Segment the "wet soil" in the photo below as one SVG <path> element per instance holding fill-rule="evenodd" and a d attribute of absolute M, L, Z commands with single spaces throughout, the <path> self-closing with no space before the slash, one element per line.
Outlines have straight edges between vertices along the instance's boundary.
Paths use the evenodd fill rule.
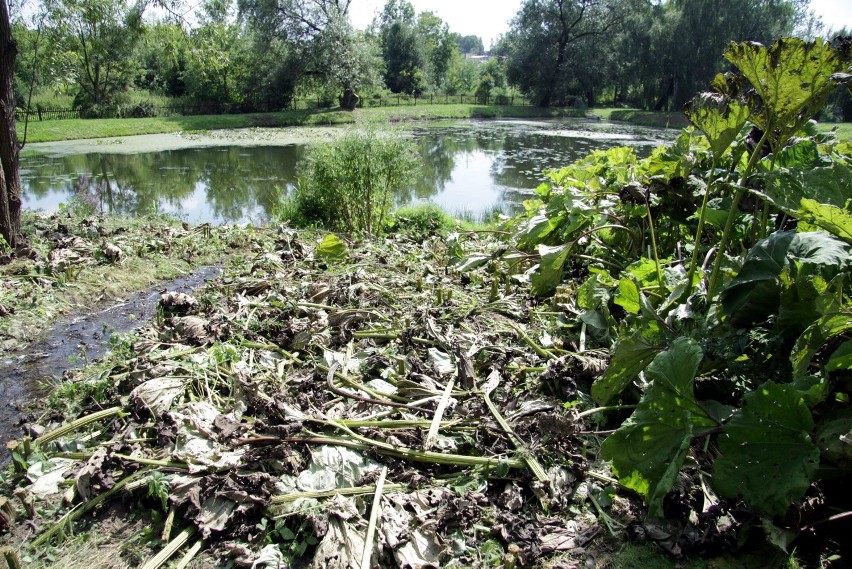
<path fill-rule="evenodd" d="M 0 360 L 0 442 L 0 463 L 5 463 L 9 458 L 5 443 L 22 435 L 19 428 L 24 416 L 22 409 L 25 403 L 40 395 L 45 382 L 60 379 L 67 370 L 82 366 L 86 359 L 93 360 L 101 357 L 110 349 L 110 337 L 131 331 L 145 324 L 155 313 L 159 297 L 162 291 L 190 292 L 214 278 L 220 273 L 220 266 L 204 267 L 189 275 L 166 282 L 162 282 L 148 290 L 129 295 L 124 301 L 94 312 L 69 318 L 58 323 L 42 338 L 30 344 L 24 354 Z"/>

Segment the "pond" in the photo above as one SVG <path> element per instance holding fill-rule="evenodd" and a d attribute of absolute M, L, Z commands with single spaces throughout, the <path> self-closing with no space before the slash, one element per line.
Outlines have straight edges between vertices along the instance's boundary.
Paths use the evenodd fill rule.
<path fill-rule="evenodd" d="M 312 141 L 332 138 L 343 129 L 289 130 L 253 129 L 245 131 L 217 131 L 208 135 L 164 135 L 29 145 L 21 165 L 24 208 L 52 212 L 71 202 L 75 192 L 104 211 L 132 215 L 166 213 L 192 223 L 265 223 L 274 213 L 282 197 L 295 189 L 298 167 Z M 450 213 L 476 219 L 496 210 L 511 212 L 544 180 L 542 171 L 566 165 L 595 149 L 626 145 L 634 146 L 641 155 L 647 155 L 653 147 L 671 140 L 675 132 L 592 120 L 562 119 L 558 120 L 518 120 L 458 121 L 417 126 L 407 131 L 418 143 L 423 165 L 415 187 L 404 190 L 397 197 L 397 205 L 431 200 Z"/>

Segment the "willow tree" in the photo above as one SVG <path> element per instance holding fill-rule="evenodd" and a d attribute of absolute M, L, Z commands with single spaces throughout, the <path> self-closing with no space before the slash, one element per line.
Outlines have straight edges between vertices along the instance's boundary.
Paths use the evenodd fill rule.
<path fill-rule="evenodd" d="M 18 141 L 16 130 L 16 106 L 14 90 L 14 80 L 15 62 L 18 52 L 17 44 L 11 33 L 10 13 L 7 0 L 0 0 L 0 162 L 2 166 L 0 173 L 0 233 L 11 248 L 16 249 L 26 245 L 21 233 L 21 184 L 19 172 L 19 155 L 21 146 Z"/>
<path fill-rule="evenodd" d="M 292 58 L 291 67 L 298 70 L 299 80 L 327 86 L 333 85 L 340 90 L 341 107 L 352 111 L 358 103 L 357 90 L 376 82 L 381 63 L 375 47 L 367 36 L 356 32 L 349 21 L 348 12 L 351 0 L 238 0 L 240 13 L 262 34 L 287 42 Z"/>

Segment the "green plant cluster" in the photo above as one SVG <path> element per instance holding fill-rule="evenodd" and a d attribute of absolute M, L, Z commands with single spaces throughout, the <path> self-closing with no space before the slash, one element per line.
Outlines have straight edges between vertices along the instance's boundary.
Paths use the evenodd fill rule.
<path fill-rule="evenodd" d="M 717 76 L 708 92 L 699 94 L 684 109 L 692 125 L 673 143 L 640 160 L 629 147 L 598 151 L 568 167 L 553 172 L 525 207 L 526 212 L 509 223 L 514 246 L 495 259 L 518 279 L 528 278 L 532 291 L 541 297 L 556 293 L 555 302 L 577 315 L 568 329 L 579 349 L 609 348 L 611 356 L 607 370 L 591 384 L 591 397 L 599 404 L 636 403 L 633 413 L 603 442 L 602 451 L 622 485 L 644 496 L 651 516 L 664 516 L 665 499 L 687 463 L 696 466 L 708 493 L 742 502 L 763 516 L 784 515 L 802 499 L 827 469 L 840 478 L 851 476 L 852 309 L 849 284 L 852 273 L 852 144 L 816 133 L 809 121 L 836 87 L 850 81 L 850 52 L 825 42 L 784 39 L 769 47 L 754 43 L 732 43 L 724 56 L 737 72 Z"/>
<path fill-rule="evenodd" d="M 393 203 L 396 190 L 411 186 L 418 162 L 415 143 L 399 137 L 367 131 L 348 134 L 332 143 L 318 145 L 312 149 L 293 195 L 283 205 L 281 218 L 299 226 L 318 226 L 347 233 L 378 234 L 382 232 L 385 219 Z"/>

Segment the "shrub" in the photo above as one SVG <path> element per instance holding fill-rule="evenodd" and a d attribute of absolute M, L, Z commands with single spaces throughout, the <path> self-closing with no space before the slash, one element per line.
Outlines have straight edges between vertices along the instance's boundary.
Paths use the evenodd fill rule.
<path fill-rule="evenodd" d="M 126 117 L 133 118 L 146 118 L 155 117 L 157 114 L 156 109 L 153 103 L 148 101 L 143 101 L 126 108 L 122 114 Z"/>
<path fill-rule="evenodd" d="M 414 238 L 422 238 L 449 231 L 455 224 L 455 220 L 434 203 L 423 203 L 400 208 L 391 214 L 386 225 L 388 230 L 409 235 Z"/>
<path fill-rule="evenodd" d="M 313 148 L 299 177 L 298 186 L 289 202 L 282 209 L 282 217 L 298 226 L 317 225 L 342 232 L 375 234 L 381 232 L 384 220 L 393 201 L 395 191 L 412 186 L 414 173 L 418 163 L 414 143 L 396 136 L 380 135 L 373 132 L 360 132 L 347 135 L 331 144 L 320 144 Z"/>

